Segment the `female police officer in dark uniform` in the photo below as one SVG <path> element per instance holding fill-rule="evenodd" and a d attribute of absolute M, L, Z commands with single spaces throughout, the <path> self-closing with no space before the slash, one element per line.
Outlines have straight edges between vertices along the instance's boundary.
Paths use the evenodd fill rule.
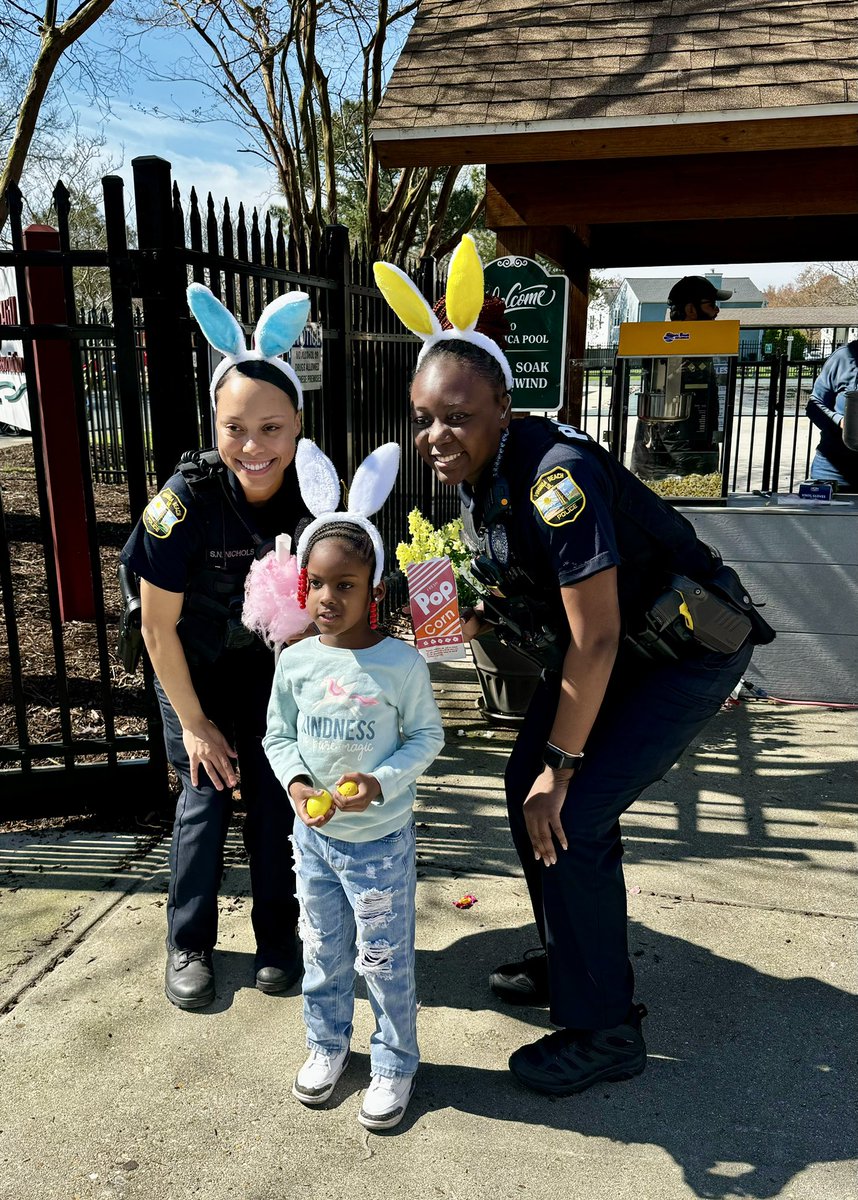
<path fill-rule="evenodd" d="M 290 347 L 306 320 L 310 302 L 302 293 L 291 293 L 276 302 L 277 327 L 256 351 L 246 352 L 241 327 L 197 284 L 188 297 L 208 339 L 226 355 L 211 381 L 218 451 L 190 456 L 149 504 L 122 553 L 122 559 L 140 579 L 143 636 L 155 675 L 168 755 L 181 780 L 170 857 L 166 984 L 167 998 L 182 1009 L 200 1008 L 216 996 L 211 955 L 217 938 L 218 894 L 238 760 L 242 798 L 248 812 L 243 836 L 249 857 L 253 897 L 252 922 L 256 940 L 256 985 L 267 993 L 290 988 L 300 975 L 300 953 L 296 945 L 297 912 L 289 846 L 293 812 L 261 749 L 274 666 L 273 654 L 240 624 L 245 577 L 258 549 L 283 531 L 292 535 L 308 515 L 299 494 L 293 460 L 301 422 L 302 391 L 296 375 L 278 355 Z M 255 333 L 259 347 L 262 317 Z"/>
<path fill-rule="evenodd" d="M 412 419 L 417 450 L 443 483 L 460 488 L 468 537 L 484 580 L 497 584 L 508 600 L 487 603 L 486 614 L 513 613 L 507 635 L 513 642 L 529 636 L 549 668 L 538 687 L 506 769 L 506 788 L 511 829 L 526 878 L 544 954 L 502 967 L 491 977 L 492 990 L 510 1003 L 550 1003 L 551 1021 L 561 1029 L 513 1053 L 509 1065 L 520 1081 L 539 1091 L 562 1095 L 643 1071 L 646 1058 L 628 953 L 619 818 L 645 787 L 662 777 L 741 679 L 752 650 L 748 640 L 732 653 L 713 653 L 693 644 L 680 644 L 679 656 L 651 659 L 631 650 L 625 636 L 646 629 L 646 613 L 674 571 L 704 582 L 718 564 L 687 522 L 586 436 L 537 417 L 511 421 L 510 367 L 497 345 L 472 326 L 483 290 L 453 260 L 446 298 L 447 333 L 425 333 L 428 319 L 407 321 L 426 340 L 411 387 Z M 404 286 L 380 270 L 376 278 L 397 313 L 410 317 L 398 292 Z M 465 632 L 479 635 L 476 619 Z M 472 301 L 463 303 L 467 283 Z"/>

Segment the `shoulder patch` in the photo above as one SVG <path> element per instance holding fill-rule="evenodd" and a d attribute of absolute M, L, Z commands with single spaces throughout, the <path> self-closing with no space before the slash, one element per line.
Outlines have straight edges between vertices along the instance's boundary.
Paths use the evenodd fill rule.
<path fill-rule="evenodd" d="M 556 527 L 574 522 L 585 507 L 586 497 L 565 467 L 557 466 L 541 474 L 531 489 L 530 498 L 538 514 L 545 524 Z"/>
<path fill-rule="evenodd" d="M 174 527 L 185 519 L 187 512 L 185 505 L 171 489 L 165 488 L 149 502 L 143 514 L 143 523 L 146 530 L 150 535 L 163 539 L 169 537 Z"/>

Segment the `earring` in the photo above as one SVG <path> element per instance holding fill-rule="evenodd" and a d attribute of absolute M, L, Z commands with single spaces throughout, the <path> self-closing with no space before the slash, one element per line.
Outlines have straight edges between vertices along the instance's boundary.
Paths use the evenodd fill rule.
<path fill-rule="evenodd" d="M 297 602 L 300 608 L 306 609 L 306 605 L 308 590 L 308 577 L 307 568 L 303 567 L 299 573 L 296 594 Z"/>
<path fill-rule="evenodd" d="M 378 623 L 378 607 L 377 602 L 374 598 L 371 602 L 369 609 L 369 622 L 370 628 L 374 630 L 377 629 Z"/>

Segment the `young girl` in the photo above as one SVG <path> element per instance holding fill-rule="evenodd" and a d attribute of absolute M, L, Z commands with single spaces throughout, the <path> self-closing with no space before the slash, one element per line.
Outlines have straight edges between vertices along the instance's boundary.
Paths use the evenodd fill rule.
<path fill-rule="evenodd" d="M 378 532 L 367 519 L 387 498 L 398 468 L 399 449 L 393 443 L 374 452 L 356 472 L 346 513 L 335 513 L 340 489 L 333 466 L 311 441 L 299 442 L 296 462 L 303 499 L 317 518 L 305 529 L 296 550 L 301 573 L 300 593 L 321 634 L 288 647 L 279 658 L 269 707 L 265 751 L 297 814 L 293 840 L 304 957 L 304 1017 L 310 1054 L 293 1083 L 293 1095 L 305 1105 L 324 1104 L 349 1060 L 356 971 L 365 978 L 377 1026 L 371 1040 L 371 1082 L 357 1119 L 368 1129 L 387 1129 L 401 1121 L 412 1092 L 418 1060 L 414 966 L 416 866 L 413 806 L 416 779 L 428 768 L 443 744 L 442 723 L 432 694 L 427 665 L 413 648 L 375 630 L 376 604 L 383 596 L 383 550 Z"/>

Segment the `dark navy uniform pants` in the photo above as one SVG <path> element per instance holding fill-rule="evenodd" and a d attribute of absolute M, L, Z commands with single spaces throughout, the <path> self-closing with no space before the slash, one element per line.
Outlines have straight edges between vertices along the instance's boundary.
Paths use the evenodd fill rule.
<path fill-rule="evenodd" d="M 256 966 L 287 966 L 295 953 L 295 932 L 298 915 L 290 837 L 294 815 L 289 800 L 272 771 L 262 747 L 273 668 L 272 655 L 260 651 L 237 651 L 224 654 L 216 665 L 189 668 L 203 710 L 237 751 L 241 797 L 247 813 L 243 834 L 249 861 L 253 902 L 251 918 L 257 946 Z M 201 766 L 196 787 L 191 784 L 188 756 L 183 743 L 180 722 L 157 681 L 155 685 L 163 719 L 167 756 L 181 780 L 170 855 L 170 877 L 167 906 L 168 944 L 180 949 L 209 950 L 217 941 L 218 893 L 223 872 L 223 851 L 232 810 L 232 789 L 217 790 Z"/>
<path fill-rule="evenodd" d="M 729 695 L 746 669 L 753 649 L 747 645 L 732 657 L 712 654 L 669 665 L 640 664 L 622 652 L 586 747 L 584 763 L 571 781 L 561 816 L 569 847 L 550 868 L 536 861 L 524 822 L 523 805 L 533 783 L 542 770 L 542 755 L 556 715 L 560 683 L 556 675 L 538 686 L 506 769 L 506 788 L 511 832 L 522 864 L 540 937 L 548 953 L 551 1021 L 564 1028 L 605 1029 L 623 1022 L 633 1001 L 634 978 L 628 954 L 626 900 L 619 818 L 647 786 L 662 778 Z"/>

